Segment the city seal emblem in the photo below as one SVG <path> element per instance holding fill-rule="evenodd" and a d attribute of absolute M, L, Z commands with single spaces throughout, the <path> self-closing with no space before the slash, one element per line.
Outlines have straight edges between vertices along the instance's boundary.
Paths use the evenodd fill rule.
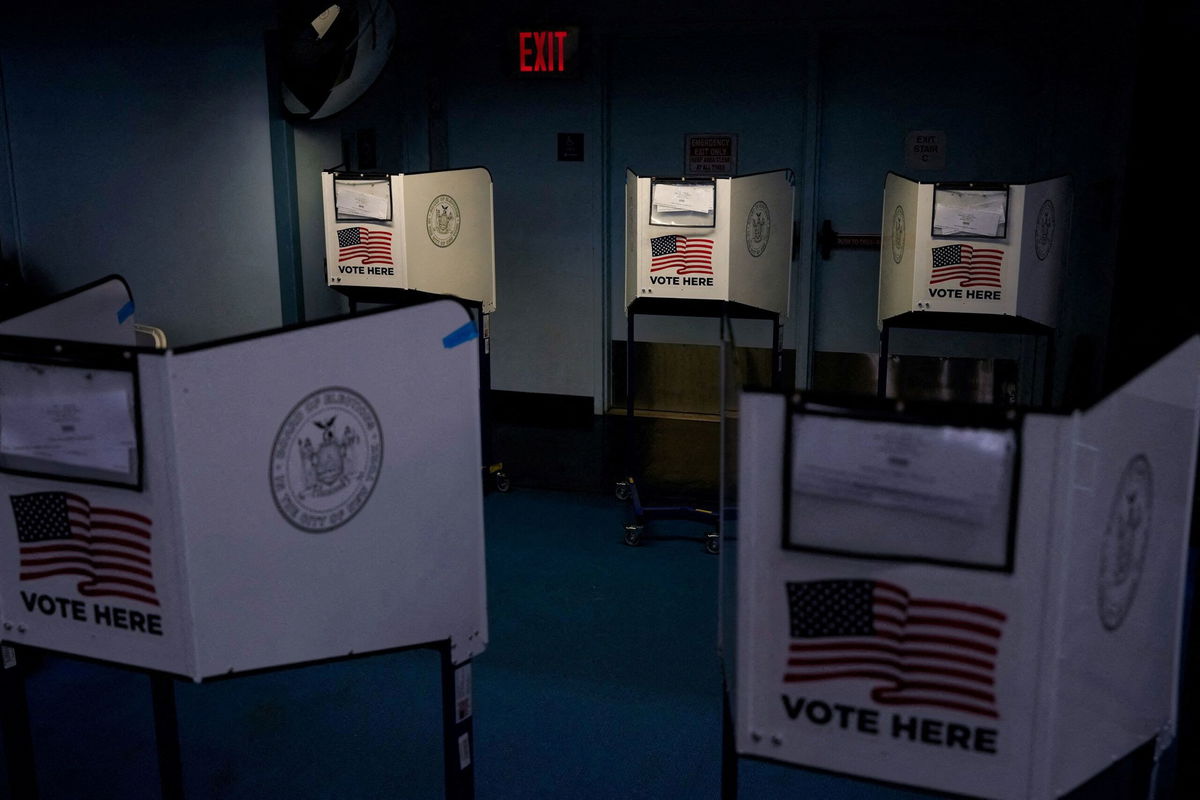
<path fill-rule="evenodd" d="M 1134 600 L 1145 559 L 1151 520 L 1152 498 L 1152 473 L 1150 463 L 1144 455 L 1137 455 L 1128 462 L 1118 482 L 1104 536 L 1101 558 L 1098 593 L 1100 619 L 1104 628 L 1113 631 L 1121 626 Z"/>
<path fill-rule="evenodd" d="M 434 198 L 427 211 L 427 233 L 432 242 L 439 247 L 447 247 L 453 244 L 459 234 L 461 225 L 461 216 L 459 207 L 454 198 L 445 193 Z"/>
<path fill-rule="evenodd" d="M 313 392 L 300 401 L 286 417 L 275 438 L 270 461 L 270 484 L 276 507 L 289 523 L 305 532 L 324 533 L 345 524 L 359 512 L 369 499 L 377 481 L 382 463 L 382 435 L 378 417 L 368 402 L 355 391 L 342 387 L 326 387 Z"/>
<path fill-rule="evenodd" d="M 1052 201 L 1048 199 L 1043 202 L 1040 208 L 1036 219 L 1034 235 L 1035 253 L 1038 260 L 1045 260 L 1049 254 L 1052 247 L 1055 227 L 1055 210 Z"/>
<path fill-rule="evenodd" d="M 765 251 L 770 237 L 771 227 L 771 221 L 769 209 L 766 203 L 762 201 L 756 201 L 752 206 L 747 218 L 745 234 L 747 249 L 751 256 L 757 258 Z"/>
<path fill-rule="evenodd" d="M 897 204 L 893 214 L 891 236 L 891 246 L 893 262 L 899 264 L 903 257 L 905 245 L 905 217 L 903 207 Z"/>

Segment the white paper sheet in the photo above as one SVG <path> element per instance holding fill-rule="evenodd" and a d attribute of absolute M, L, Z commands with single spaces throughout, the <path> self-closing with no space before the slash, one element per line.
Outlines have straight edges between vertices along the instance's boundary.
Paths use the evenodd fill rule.
<path fill-rule="evenodd" d="M 684 212 L 711 213 L 714 208 L 715 187 L 710 184 L 691 185 L 655 183 L 652 203 L 656 212 Z"/>
<path fill-rule="evenodd" d="M 343 181 L 335 183 L 336 206 L 339 217 L 352 217 L 384 221 L 390 218 L 390 194 L 388 182 L 362 183 L 348 183 Z"/>
<path fill-rule="evenodd" d="M 136 447 L 136 432 L 132 407 L 132 376 L 128 373 L 6 362 L 0 368 L 0 455 L 31 458 L 62 464 L 124 474 L 131 471 L 131 453 Z"/>
<path fill-rule="evenodd" d="M 795 428 L 792 491 L 811 494 L 985 526 L 1007 511 L 1015 441 L 1012 432 L 879 422 L 806 415 L 799 417 Z"/>
<path fill-rule="evenodd" d="M 1007 192 L 1003 190 L 963 191 L 938 189 L 935 196 L 933 233 L 940 236 L 953 235 L 967 235 L 993 237 L 1003 236 L 1006 219 Z"/>

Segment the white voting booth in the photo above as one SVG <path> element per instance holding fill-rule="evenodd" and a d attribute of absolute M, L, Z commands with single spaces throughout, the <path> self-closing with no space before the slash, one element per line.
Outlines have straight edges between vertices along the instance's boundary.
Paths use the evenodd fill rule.
<path fill-rule="evenodd" d="M 729 178 L 676 179 L 643 177 L 626 170 L 626 307 L 641 298 L 663 298 L 728 301 L 787 315 L 790 292 L 794 177 L 789 169 Z"/>
<path fill-rule="evenodd" d="M 53 337 L 62 339 L 131 346 L 137 343 L 135 324 L 135 306 L 128 286 L 122 278 L 115 275 L 56 298 L 54 302 L 4 320 L 0 321 L 0 335 L 34 337 Z"/>
<path fill-rule="evenodd" d="M 1027 184 L 920 183 L 889 172 L 885 182 L 880 259 L 878 322 L 882 328 L 883 321 L 910 312 L 962 312 L 1020 317 L 1045 326 L 1055 326 L 1059 293 L 1067 249 L 1072 197 L 1070 178 L 1064 177 Z"/>
<path fill-rule="evenodd" d="M 465 302 L 476 316 L 479 330 L 480 403 L 483 437 L 483 470 L 500 492 L 511 488 L 503 463 L 493 459 L 490 428 L 490 316 L 496 308 L 492 181 L 487 168 L 478 167 L 422 173 L 379 174 L 324 171 L 322 177 L 327 285 L 350 299 L 352 311 L 358 302 L 398 304 L 426 301 L 434 297 L 451 297 Z"/>
<path fill-rule="evenodd" d="M 327 285 L 351 294 L 354 289 L 403 289 L 450 296 L 480 303 L 485 314 L 495 311 L 495 293 L 492 182 L 487 168 L 474 168 L 407 174 L 322 173 Z"/>
<path fill-rule="evenodd" d="M 0 483 L 7 502 L 0 519 L 10 553 L 0 564 L 0 616 L 6 641 L 199 679 L 450 639 L 456 664 L 481 651 L 487 640 L 482 502 L 478 477 L 479 441 L 476 330 L 463 306 L 451 301 L 383 311 L 177 350 L 153 351 L 116 344 L 53 338 L 55 312 L 98 301 L 97 329 L 117 327 L 112 280 L 40 311 L 42 338 L 30 321 L 0 324 Z"/>
<path fill-rule="evenodd" d="M 0 522 L 10 554 L 0 564 L 0 617 L 6 668 L 0 674 L 7 703 L 4 730 L 10 780 L 22 796 L 34 792 L 32 749 L 18 651 L 41 649 L 139 668 L 150 674 L 163 796 L 182 796 L 181 756 L 171 675 L 200 680 L 408 647 L 434 647 L 441 655 L 445 793 L 455 799 L 473 797 L 471 659 L 487 645 L 482 498 L 477 476 L 479 444 L 477 328 L 461 303 L 443 300 L 171 350 L 134 348 L 133 302 L 124 281 L 114 275 L 0 324 L 0 489 L 8 496 Z"/>
<path fill-rule="evenodd" d="M 1191 339 L 1096 406 L 1068 415 L 987 416 L 978 406 L 969 412 L 855 409 L 767 394 L 746 394 L 741 409 L 736 671 L 736 749 L 739 754 L 928 789 L 1003 800 L 1060 797 L 1149 740 L 1164 748 L 1173 738 L 1177 709 L 1186 557 L 1200 418 L 1200 337 Z"/>
<path fill-rule="evenodd" d="M 716 526 L 718 521 L 713 511 L 692 506 L 645 506 L 636 476 L 634 427 L 636 384 L 636 319 L 639 314 L 720 318 L 723 344 L 732 341 L 730 322 L 733 318 L 769 320 L 772 324 L 772 386 L 782 373 L 781 319 L 789 310 L 793 223 L 794 173 L 787 169 L 735 177 L 685 179 L 641 176 L 626 169 L 625 220 L 626 376 L 625 472 L 616 485 L 617 498 L 631 500 L 632 516 L 624 525 L 624 542 L 630 546 L 640 543 L 646 522 L 652 518 L 684 518 Z M 720 532 L 714 529 L 705 535 L 705 548 L 712 554 L 719 552 Z"/>

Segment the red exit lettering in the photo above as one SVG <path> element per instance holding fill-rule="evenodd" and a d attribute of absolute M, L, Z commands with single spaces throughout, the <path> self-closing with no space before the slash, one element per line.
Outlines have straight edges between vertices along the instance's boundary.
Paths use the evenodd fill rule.
<path fill-rule="evenodd" d="M 564 72 L 564 43 L 568 35 L 568 31 L 523 31 L 518 33 L 519 39 L 519 68 L 521 72 Z"/>

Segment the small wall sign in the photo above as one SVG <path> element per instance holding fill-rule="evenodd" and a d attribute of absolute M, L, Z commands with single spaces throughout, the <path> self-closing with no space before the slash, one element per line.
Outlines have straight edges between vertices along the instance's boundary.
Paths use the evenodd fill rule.
<path fill-rule="evenodd" d="M 685 146 L 685 177 L 700 177 L 735 176 L 737 169 L 737 136 L 733 134 L 687 134 Z"/>
<path fill-rule="evenodd" d="M 562 161 L 584 161 L 584 133 L 565 133 L 559 132 L 557 136 L 557 160 Z"/>
<path fill-rule="evenodd" d="M 908 169 L 915 170 L 944 169 L 946 164 L 946 134 L 941 131 L 912 131 L 907 134 L 905 144 L 905 164 Z"/>

